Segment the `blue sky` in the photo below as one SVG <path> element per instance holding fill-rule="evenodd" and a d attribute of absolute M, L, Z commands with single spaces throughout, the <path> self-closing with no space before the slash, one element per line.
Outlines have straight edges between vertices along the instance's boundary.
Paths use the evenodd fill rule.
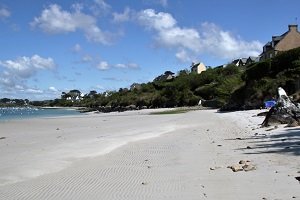
<path fill-rule="evenodd" d="M 167 70 L 177 72 L 182 69 L 189 68 L 192 62 L 202 61 L 209 66 L 215 66 L 227 63 L 236 58 L 258 55 L 262 50 L 262 46 L 271 39 L 272 35 L 279 35 L 287 31 L 288 24 L 295 24 L 299 15 L 300 0 L 250 0 L 246 1 L 236 0 L 128 0 L 67 0 L 62 1 L 54 0 L 0 0 L 0 98 L 27 98 L 31 100 L 41 100 L 59 98 L 62 92 L 77 89 L 84 93 L 94 90 L 101 92 L 127 87 L 135 82 L 140 83 L 152 81 L 155 77 Z"/>

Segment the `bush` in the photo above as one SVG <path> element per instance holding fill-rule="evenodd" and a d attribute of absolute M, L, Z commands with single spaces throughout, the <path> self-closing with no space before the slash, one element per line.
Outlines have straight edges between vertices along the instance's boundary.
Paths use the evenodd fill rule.
<path fill-rule="evenodd" d="M 270 60 L 265 60 L 267 61 L 259 62 L 249 66 L 246 70 L 243 76 L 242 75 L 243 80 L 248 81 L 254 80 L 258 80 L 262 78 L 262 77 L 269 76 L 271 71 L 271 64 Z"/>

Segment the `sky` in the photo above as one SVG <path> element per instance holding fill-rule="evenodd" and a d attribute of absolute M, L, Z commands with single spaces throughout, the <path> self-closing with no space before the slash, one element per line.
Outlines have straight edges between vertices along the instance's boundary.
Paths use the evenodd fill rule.
<path fill-rule="evenodd" d="M 264 44 L 271 40 L 272 35 L 280 35 L 287 31 L 289 24 L 297 24 L 300 19 L 299 12 L 300 0 L 228 0 L 224 1 L 220 0 L 76 0 L 0 0 L 0 98 L 20 98 L 34 100 L 42 100 L 60 98 L 61 93 L 74 89 L 79 89 L 83 94 L 95 90 L 99 93 L 130 87 L 131 83 L 147 83 L 168 70 L 175 73 L 181 70 L 190 68 L 192 62 L 202 62 L 207 66 L 216 66 L 226 64 L 237 58 L 260 55 Z"/>

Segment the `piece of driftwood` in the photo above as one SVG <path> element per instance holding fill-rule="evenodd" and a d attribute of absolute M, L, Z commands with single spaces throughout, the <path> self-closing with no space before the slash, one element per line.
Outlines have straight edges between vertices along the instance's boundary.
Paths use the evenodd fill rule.
<path fill-rule="evenodd" d="M 271 125 L 280 124 L 289 124 L 286 126 L 299 126 L 300 124 L 300 108 L 298 104 L 293 102 L 292 101 L 286 94 L 286 93 L 280 86 L 278 89 L 278 100 L 276 105 L 272 107 L 266 115 L 266 116 L 262 124 L 262 127 L 266 127 Z"/>

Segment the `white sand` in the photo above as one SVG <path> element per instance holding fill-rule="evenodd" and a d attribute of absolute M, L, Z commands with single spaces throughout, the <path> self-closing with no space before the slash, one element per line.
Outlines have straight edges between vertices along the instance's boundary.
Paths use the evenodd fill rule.
<path fill-rule="evenodd" d="M 264 117 L 251 117 L 259 111 L 224 113 L 216 113 L 216 109 L 206 111 L 197 111 L 173 115 L 146 115 L 149 111 L 102 114 L 79 117 L 74 117 L 43 119 L 9 122 L 0 124 L 1 131 L 0 136 L 7 138 L 0 140 L 0 199 L 103 199 L 107 200 L 136 199 L 176 199 L 180 200 L 201 199 L 300 199 L 300 185 L 294 177 L 300 176 L 300 132 L 299 128 L 289 129 L 281 127 L 275 130 L 257 129 Z M 256 165 L 257 170 L 246 172 L 233 172 L 226 166 L 236 164 L 240 160 L 249 160 Z"/>

